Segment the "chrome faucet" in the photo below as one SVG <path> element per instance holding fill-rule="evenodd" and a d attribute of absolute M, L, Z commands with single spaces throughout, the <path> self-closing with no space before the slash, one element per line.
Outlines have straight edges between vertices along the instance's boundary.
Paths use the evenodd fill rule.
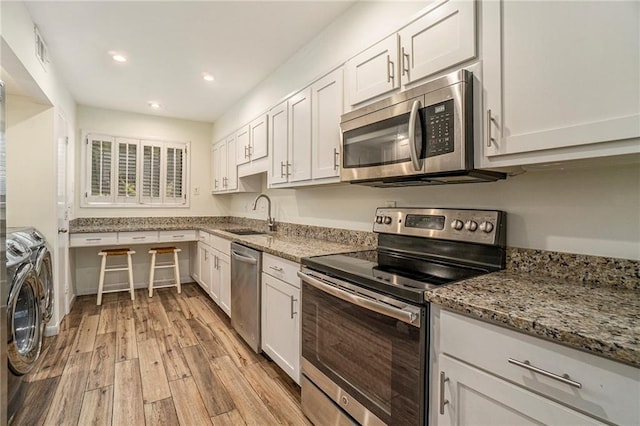
<path fill-rule="evenodd" d="M 257 207 L 257 203 L 260 198 L 264 198 L 267 200 L 268 204 L 268 213 L 267 226 L 268 224 L 269 231 L 275 231 L 276 222 L 275 221 L 273 217 L 272 219 L 271 212 L 271 201 L 269 197 L 265 194 L 259 194 L 254 201 L 252 208 L 255 211 Z"/>

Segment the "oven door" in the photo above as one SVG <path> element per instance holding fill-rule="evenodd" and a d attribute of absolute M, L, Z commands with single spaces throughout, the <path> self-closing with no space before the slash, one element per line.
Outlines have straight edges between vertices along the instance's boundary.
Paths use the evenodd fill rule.
<path fill-rule="evenodd" d="M 341 181 L 353 181 L 406 176 L 424 173 L 425 143 L 421 109 L 424 102 L 424 96 L 420 96 L 348 121 L 341 123 L 342 135 L 342 147 L 343 159 L 341 171 Z"/>
<path fill-rule="evenodd" d="M 360 424 L 416 425 L 424 422 L 426 397 L 425 393 L 427 325 L 426 308 L 405 304 L 351 284 L 306 269 L 298 274 L 302 279 L 302 373 Z"/>

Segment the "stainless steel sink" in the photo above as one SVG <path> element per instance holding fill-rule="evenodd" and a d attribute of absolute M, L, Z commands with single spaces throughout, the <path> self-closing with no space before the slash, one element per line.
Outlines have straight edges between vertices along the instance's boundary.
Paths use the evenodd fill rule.
<path fill-rule="evenodd" d="M 239 229 L 228 229 L 224 231 L 231 233 L 238 235 L 259 235 L 266 234 L 266 232 L 246 228 L 243 228 Z"/>

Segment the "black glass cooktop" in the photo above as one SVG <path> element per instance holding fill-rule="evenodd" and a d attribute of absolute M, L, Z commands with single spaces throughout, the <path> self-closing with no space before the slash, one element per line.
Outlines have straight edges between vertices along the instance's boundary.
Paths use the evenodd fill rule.
<path fill-rule="evenodd" d="M 449 263 L 435 259 L 407 255 L 391 251 L 369 251 L 319 256 L 303 259 L 302 263 L 309 268 L 371 289 L 384 292 L 399 298 L 418 303 L 424 303 L 424 292 L 435 287 L 459 281 L 489 272 L 487 270 Z"/>

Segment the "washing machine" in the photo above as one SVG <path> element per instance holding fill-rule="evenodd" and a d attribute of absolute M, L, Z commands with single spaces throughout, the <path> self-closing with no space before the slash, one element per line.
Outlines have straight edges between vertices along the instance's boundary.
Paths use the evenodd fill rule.
<path fill-rule="evenodd" d="M 36 229 L 31 227 L 25 228 L 8 228 L 7 233 L 20 241 L 30 248 L 31 252 L 31 261 L 35 269 L 35 272 L 38 277 L 41 286 L 39 294 L 41 299 L 43 324 L 42 324 L 43 330 L 53 314 L 53 293 L 52 258 L 50 250 L 48 249 L 44 235 Z"/>
<path fill-rule="evenodd" d="M 7 234 L 6 246 L 7 280 L 9 284 L 9 294 L 7 304 L 7 349 L 8 373 L 8 416 L 9 422 L 21 406 L 24 398 L 22 382 L 23 376 L 33 369 L 40 355 L 42 344 L 41 286 L 31 260 L 32 253 L 29 247 L 13 236 Z"/>

